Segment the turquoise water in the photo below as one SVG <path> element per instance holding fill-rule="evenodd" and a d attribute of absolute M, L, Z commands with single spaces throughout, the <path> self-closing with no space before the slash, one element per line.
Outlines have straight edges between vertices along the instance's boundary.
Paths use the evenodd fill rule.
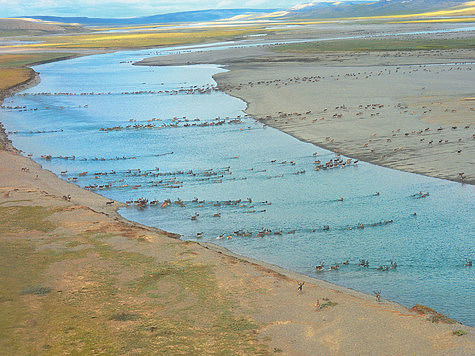
<path fill-rule="evenodd" d="M 110 198 L 125 202 L 142 198 L 160 201 L 157 205 L 141 207 L 132 205 L 119 211 L 127 218 L 182 235 L 184 239 L 212 242 L 236 252 L 315 277 L 365 292 L 382 291 L 382 297 L 410 306 L 420 302 L 469 325 L 475 324 L 473 309 L 473 269 L 463 266 L 466 259 L 473 260 L 474 204 L 475 189 L 471 186 L 383 168 L 361 162 L 315 172 L 315 159 L 325 163 L 332 159 L 346 159 L 263 125 L 244 114 L 245 103 L 215 90 L 202 94 L 187 94 L 179 89 L 196 86 L 205 90 L 216 85 L 211 76 L 224 70 L 212 65 L 177 67 L 134 67 L 130 63 L 158 50 L 149 50 L 92 56 L 38 66 L 42 81 L 39 85 L 5 101 L 4 106 L 21 108 L 0 110 L 0 117 L 15 145 L 51 171 L 83 187 L 95 186 L 94 190 Z M 384 272 L 376 269 L 380 265 L 389 266 L 392 260 L 397 262 L 398 267 Z M 330 265 L 347 261 L 350 265 L 341 265 L 338 271 L 329 271 Z M 325 270 L 317 273 L 314 266 L 325 261 Z M 360 259 L 369 260 L 369 268 L 357 266 Z M 169 197 L 172 203 L 161 209 L 160 204 Z M 122 127 L 109 133 L 100 128 Z M 430 194 L 418 200 L 419 191 Z M 181 198 L 182 205 L 173 203 Z M 51 160 L 41 159 L 50 154 Z"/>

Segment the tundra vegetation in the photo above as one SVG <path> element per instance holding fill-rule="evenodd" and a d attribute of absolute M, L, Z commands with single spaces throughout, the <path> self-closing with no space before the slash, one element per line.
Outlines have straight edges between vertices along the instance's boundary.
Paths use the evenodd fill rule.
<path fill-rule="evenodd" d="M 22 354 L 88 354 L 99 352 L 110 354 L 142 353 L 183 354 L 266 354 L 268 349 L 257 339 L 258 325 L 251 321 L 240 309 L 235 296 L 227 294 L 224 289 L 219 287 L 213 263 L 197 261 L 191 244 L 169 241 L 161 244 L 160 259 L 145 254 L 151 241 L 124 224 L 117 224 L 112 230 L 110 225 L 92 229 L 83 215 L 64 206 L 52 208 L 29 205 L 33 203 L 25 199 L 0 205 L 0 283 L 2 287 L 0 291 L 0 348 L 5 355 Z M 125 251 L 120 244 L 131 245 Z"/>
<path fill-rule="evenodd" d="M 33 78 L 35 74 L 34 70 L 28 67 L 34 65 L 62 59 L 71 58 L 73 55 L 66 53 L 31 53 L 27 54 L 6 54 L 0 55 L 0 100 L 2 91 L 24 84 Z"/>

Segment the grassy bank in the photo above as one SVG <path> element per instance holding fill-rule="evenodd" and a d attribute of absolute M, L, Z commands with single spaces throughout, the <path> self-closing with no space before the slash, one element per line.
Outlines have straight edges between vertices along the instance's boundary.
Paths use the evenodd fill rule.
<path fill-rule="evenodd" d="M 29 54 L 8 54 L 0 55 L 0 101 L 2 97 L 2 92 L 15 87 L 26 83 L 34 77 L 35 73 L 29 66 L 40 64 L 63 59 L 71 58 L 73 55 L 65 53 L 33 53 Z"/>
<path fill-rule="evenodd" d="M 69 35 L 41 37 L 34 39 L 42 42 L 37 44 L 25 45 L 29 48 L 73 48 L 102 49 L 133 48 L 164 46 L 183 44 L 198 43 L 239 39 L 244 35 L 252 34 L 262 30 L 260 27 L 225 27 L 221 28 L 202 28 L 195 30 L 169 31 L 157 30 L 153 30 L 145 32 L 117 33 L 99 33 L 80 35 Z"/>
<path fill-rule="evenodd" d="M 266 354 L 266 348 L 258 342 L 255 333 L 258 326 L 238 311 L 238 301 L 218 286 L 214 264 L 194 260 L 195 253 L 190 245 L 164 242 L 160 246 L 161 252 L 168 257 L 159 260 L 142 252 L 152 248 L 151 243 L 132 230 L 120 231 L 120 225 L 109 226 L 108 230 L 91 228 L 90 224 L 81 224 L 85 212 L 79 209 L 71 216 L 71 207 L 65 206 L 50 208 L 28 205 L 32 201 L 24 200 L 0 205 L 0 283 L 2 287 L 0 291 L 0 348 L 3 355 L 34 354 L 89 354 L 96 353 L 121 354 Z M 64 228 L 69 224 L 76 224 L 74 229 Z M 127 251 L 119 245 L 128 245 Z"/>
<path fill-rule="evenodd" d="M 34 71 L 30 68 L 0 68 L 0 91 L 9 89 L 18 85 L 25 83 L 34 77 Z"/>

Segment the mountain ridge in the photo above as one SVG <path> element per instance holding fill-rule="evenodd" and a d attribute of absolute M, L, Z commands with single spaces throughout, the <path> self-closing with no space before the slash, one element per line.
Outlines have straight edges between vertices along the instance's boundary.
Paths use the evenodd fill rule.
<path fill-rule="evenodd" d="M 244 20 L 267 19 L 277 18 L 282 19 L 320 19 L 353 17 L 407 15 L 445 10 L 449 11 L 458 8 L 467 10 L 451 15 L 475 15 L 475 1 L 457 0 L 383 0 L 371 1 L 357 0 L 355 1 L 324 1 L 298 4 L 288 9 L 217 9 L 177 12 L 157 15 L 123 18 L 104 18 L 45 16 L 25 16 L 21 17 L 66 24 L 79 24 L 84 26 L 129 25 L 163 24 L 178 23 L 185 23 L 240 19 Z M 275 16 L 278 11 L 279 15 Z"/>
<path fill-rule="evenodd" d="M 250 14 L 269 13 L 275 11 L 275 9 L 223 9 L 219 10 L 208 10 L 188 11 L 137 17 L 123 18 L 103 18 L 81 17 L 53 16 L 25 16 L 21 18 L 31 18 L 45 21 L 49 21 L 65 23 L 77 23 L 83 25 L 134 25 L 143 24 L 166 23 L 194 22 L 203 21 L 211 21 L 220 20 L 244 14 Z"/>

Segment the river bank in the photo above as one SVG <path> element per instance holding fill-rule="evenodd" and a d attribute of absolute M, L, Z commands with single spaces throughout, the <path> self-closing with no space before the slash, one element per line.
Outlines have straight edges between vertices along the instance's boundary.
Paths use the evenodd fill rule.
<path fill-rule="evenodd" d="M 12 87 L 6 90 L 0 91 L 0 105 L 2 105 L 4 99 L 15 94 L 16 93 L 38 84 L 40 80 L 39 74 L 32 70 L 31 71 L 30 76 L 27 80 Z M 11 141 L 8 137 L 1 122 L 0 122 L 0 148 L 8 151 L 18 153 L 17 149 L 13 146 Z"/>
<path fill-rule="evenodd" d="M 240 48 L 219 51 L 149 58 L 139 64 L 150 65 L 167 65 L 172 62 L 189 64 L 214 63 L 225 65 L 229 71 L 214 76 L 220 89 L 245 101 L 248 105 L 246 112 L 267 125 L 274 127 L 299 139 L 347 156 L 394 169 L 470 184 L 475 183 L 475 167 L 471 158 L 474 154 L 473 135 L 473 88 L 470 84 L 473 80 L 473 50 L 368 52 L 354 53 L 338 52 L 314 54 L 310 53 L 276 53 L 266 48 Z"/>
<path fill-rule="evenodd" d="M 236 256 L 218 248 L 168 238 L 162 232 L 125 221 L 116 212 L 118 203 L 65 182 L 27 158 L 2 150 L 0 158 L 2 169 L 0 173 L 3 247 L 5 266 L 5 294 L 2 299 L 7 311 L 2 332 L 3 349 L 13 351 L 66 352 L 99 350 L 124 353 L 149 352 L 191 352 L 204 354 L 212 352 L 261 353 L 282 351 L 286 354 L 336 354 L 362 352 L 392 354 L 410 353 L 433 354 L 468 354 L 473 348 L 473 328 L 452 324 L 433 323 L 439 316 L 418 314 L 390 301 L 377 302 L 373 297 Z M 452 333 L 461 328 L 468 334 L 458 338 Z M 306 281 L 301 294 L 297 290 L 298 282 Z"/>

